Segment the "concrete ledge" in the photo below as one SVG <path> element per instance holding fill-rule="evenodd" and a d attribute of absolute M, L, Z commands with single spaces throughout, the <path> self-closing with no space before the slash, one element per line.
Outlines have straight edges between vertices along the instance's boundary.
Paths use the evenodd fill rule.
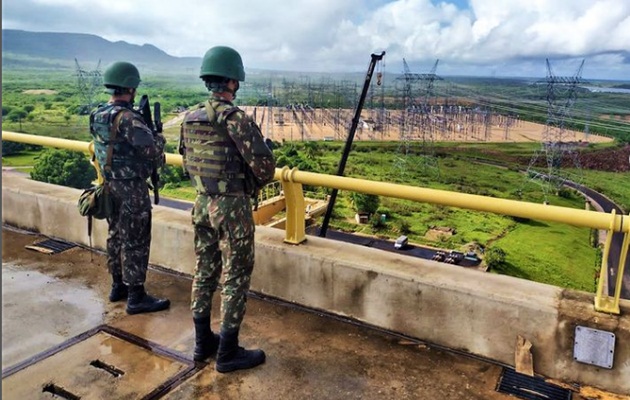
<path fill-rule="evenodd" d="M 593 311 L 592 295 L 494 274 L 486 274 L 426 260 L 421 260 L 363 247 L 310 236 L 305 244 L 296 246 L 283 243 L 284 231 L 257 226 L 256 239 L 256 265 L 252 283 L 252 290 L 292 302 L 345 316 L 446 347 L 467 352 L 513 366 L 517 335 L 525 336 L 533 345 L 534 369 L 536 373 L 559 380 L 592 386 L 618 393 L 630 393 L 630 302 L 622 300 L 622 316 L 611 316 Z M 8 173 L 3 173 L 3 223 L 9 224 L 78 243 L 87 244 L 86 220 L 79 215 L 76 206 L 79 190 L 36 182 Z M 195 262 L 192 227 L 189 212 L 154 206 L 151 263 L 185 274 L 193 274 Z M 577 325 L 612 331 L 616 336 L 615 360 L 611 371 L 573 361 L 574 330 Z M 106 236 L 106 223 L 97 220 L 93 234 L 93 246 L 104 249 Z"/>

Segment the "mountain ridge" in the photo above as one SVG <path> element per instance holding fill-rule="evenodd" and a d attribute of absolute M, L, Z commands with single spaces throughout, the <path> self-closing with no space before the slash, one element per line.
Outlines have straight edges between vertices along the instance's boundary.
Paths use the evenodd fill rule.
<path fill-rule="evenodd" d="M 152 44 L 135 45 L 124 41 L 112 42 L 97 35 L 82 33 L 36 32 L 12 29 L 2 29 L 2 42 L 3 66 L 35 66 L 40 63 L 52 65 L 65 65 L 69 67 L 75 66 L 73 61 L 95 63 L 99 61 L 104 65 L 119 60 L 129 61 L 141 67 L 154 69 L 187 68 L 198 68 L 202 57 L 173 57 Z"/>

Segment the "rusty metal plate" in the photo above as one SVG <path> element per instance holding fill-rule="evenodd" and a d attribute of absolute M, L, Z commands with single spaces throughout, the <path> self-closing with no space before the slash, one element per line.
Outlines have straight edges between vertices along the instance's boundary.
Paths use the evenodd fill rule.
<path fill-rule="evenodd" d="M 25 362 L 3 371 L 2 390 L 2 399 L 48 399 L 52 398 L 67 399 L 155 399 L 161 397 L 184 379 L 197 371 L 194 362 L 178 354 L 117 329 L 106 326 L 102 326 L 74 338 L 48 352 L 42 353 Z"/>
<path fill-rule="evenodd" d="M 575 330 L 574 353 L 574 359 L 579 362 L 599 366 L 610 370 L 613 366 L 615 339 L 615 335 L 610 332 L 577 325 Z"/>

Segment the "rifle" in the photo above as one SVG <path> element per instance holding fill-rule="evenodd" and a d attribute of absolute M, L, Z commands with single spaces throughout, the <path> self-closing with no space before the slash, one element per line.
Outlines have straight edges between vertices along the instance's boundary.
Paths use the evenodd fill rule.
<path fill-rule="evenodd" d="M 148 95 L 143 95 L 140 101 L 138 111 L 142 116 L 146 124 L 151 130 L 154 136 L 157 134 L 162 132 L 161 111 L 161 106 L 159 102 L 154 102 L 154 114 L 152 118 Z M 154 197 L 154 204 L 159 204 L 159 181 L 158 166 L 154 165 L 151 175 L 151 182 L 153 187 Z"/>

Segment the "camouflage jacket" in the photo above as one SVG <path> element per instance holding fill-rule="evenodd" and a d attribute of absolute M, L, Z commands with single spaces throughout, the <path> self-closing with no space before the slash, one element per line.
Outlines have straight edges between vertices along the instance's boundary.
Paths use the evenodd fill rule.
<path fill-rule="evenodd" d="M 180 152 L 183 156 L 184 165 L 198 193 L 206 194 L 239 195 L 254 195 L 259 189 L 272 180 L 275 172 L 275 163 L 272 152 L 266 145 L 263 137 L 256 123 L 240 109 L 228 101 L 218 96 L 213 96 L 197 109 L 187 113 L 181 126 L 180 143 Z"/>
<path fill-rule="evenodd" d="M 125 102 L 113 102 L 100 107 L 90 115 L 90 131 L 94 139 L 96 159 L 99 165 L 100 172 L 106 180 L 115 179 L 148 178 L 152 170 L 163 158 L 165 140 L 162 135 L 154 135 L 145 123 L 140 114 L 133 110 L 131 103 Z M 107 153 L 110 142 L 114 144 L 111 159 L 111 163 L 107 164 Z M 111 140 L 112 124 L 117 122 L 117 126 L 114 141 Z M 116 118 L 120 112 L 120 117 Z"/>

